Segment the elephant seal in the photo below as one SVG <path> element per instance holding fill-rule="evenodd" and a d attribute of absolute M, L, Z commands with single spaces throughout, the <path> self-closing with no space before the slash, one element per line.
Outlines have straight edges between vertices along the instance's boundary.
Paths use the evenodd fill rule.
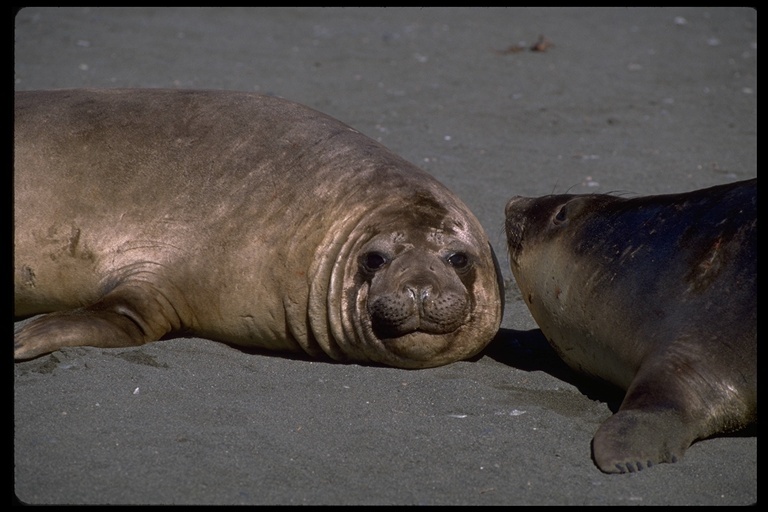
<path fill-rule="evenodd" d="M 505 209 L 510 267 L 534 319 L 560 357 L 573 369 L 612 383 L 627 391 L 619 409 L 598 428 L 592 443 L 594 460 L 601 470 L 611 474 L 637 471 L 657 463 L 678 461 L 693 441 L 755 424 L 757 415 L 756 311 L 757 279 L 756 179 L 684 193 L 628 198 L 605 195 L 553 195 L 536 198 L 511 197 Z"/>
<path fill-rule="evenodd" d="M 14 174 L 15 253 L 14 258 L 15 312 L 18 317 L 42 313 L 15 333 L 15 359 L 27 359 L 68 346 L 124 347 L 138 345 L 172 335 L 192 335 L 241 346 L 299 352 L 340 361 L 375 363 L 405 368 L 433 367 L 474 356 L 495 336 L 503 316 L 502 287 L 498 265 L 482 226 L 461 200 L 433 177 L 342 122 L 301 105 L 273 97 L 232 91 L 80 89 L 15 93 Z"/>

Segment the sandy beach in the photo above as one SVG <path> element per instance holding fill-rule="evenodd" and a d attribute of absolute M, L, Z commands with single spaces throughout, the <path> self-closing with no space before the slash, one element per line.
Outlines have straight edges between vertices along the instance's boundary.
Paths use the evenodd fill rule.
<path fill-rule="evenodd" d="M 251 353 L 208 340 L 179 338 L 125 349 L 71 348 L 14 365 L 13 497 L 24 504 L 527 505 L 749 505 L 757 502 L 757 439 L 755 430 L 694 443 L 682 461 L 627 475 L 602 474 L 591 459 L 590 442 L 599 424 L 617 410 L 622 395 L 575 375 L 554 355 L 523 302 L 508 267 L 503 210 L 509 196 L 604 192 L 638 195 L 680 192 L 755 177 L 757 163 L 756 10 L 744 8 L 24 8 L 15 16 L 15 90 L 81 87 L 169 87 L 258 91 L 297 101 L 342 120 L 434 175 L 462 198 L 484 225 L 502 267 L 506 288 L 505 316 L 498 337 L 477 358 L 427 370 L 410 370 L 312 360 L 280 354 Z"/>

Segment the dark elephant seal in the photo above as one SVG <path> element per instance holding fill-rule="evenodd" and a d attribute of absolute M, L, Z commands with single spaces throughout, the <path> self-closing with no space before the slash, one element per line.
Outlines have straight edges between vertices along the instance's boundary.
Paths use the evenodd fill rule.
<path fill-rule="evenodd" d="M 600 195 L 555 195 L 538 198 L 513 197 L 506 206 L 506 228 L 511 269 L 534 319 L 559 355 L 572 368 L 620 386 L 627 391 L 618 412 L 601 425 L 592 442 L 594 459 L 604 473 L 633 472 L 660 462 L 676 462 L 693 441 L 744 427 L 756 422 L 757 408 L 756 320 L 757 270 L 756 179 L 686 193 L 629 198 Z"/>
<path fill-rule="evenodd" d="M 15 255 L 15 312 L 18 317 L 56 311 L 31 320 L 15 334 L 15 358 L 26 359 L 67 346 L 120 347 L 138 345 L 176 334 L 188 334 L 243 346 L 295 351 L 342 361 L 371 362 L 406 368 L 435 367 L 475 355 L 495 336 L 502 317 L 500 278 L 492 249 L 478 221 L 458 197 L 426 173 L 345 124 L 306 107 L 277 98 L 240 92 L 172 90 L 62 90 L 18 92 L 15 99 Z"/>

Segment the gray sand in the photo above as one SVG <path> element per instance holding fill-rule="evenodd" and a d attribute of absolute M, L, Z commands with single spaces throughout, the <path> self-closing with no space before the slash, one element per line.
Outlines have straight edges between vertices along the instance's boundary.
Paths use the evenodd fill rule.
<path fill-rule="evenodd" d="M 621 396 L 575 377 L 550 351 L 520 298 L 507 264 L 502 209 L 509 196 L 565 192 L 618 192 L 629 195 L 686 191 L 756 176 L 756 11 L 747 8 L 581 9 L 512 8 L 502 9 L 309 9 L 27 8 L 16 15 L 15 89 L 83 87 L 160 87 L 237 89 L 274 94 L 306 104 L 341 119 L 432 173 L 465 200 L 486 227 L 507 279 L 507 307 L 500 335 L 480 358 L 435 369 L 411 371 L 248 353 L 204 339 L 176 339 L 129 349 L 74 348 L 15 365 L 15 497 L 27 503 L 138 504 L 481 504 L 727 505 L 757 501 L 757 440 L 754 433 L 696 442 L 681 462 L 627 475 L 603 475 L 590 459 L 590 439 L 600 423 L 615 410 Z M 542 34 L 554 44 L 541 53 L 528 50 Z"/>

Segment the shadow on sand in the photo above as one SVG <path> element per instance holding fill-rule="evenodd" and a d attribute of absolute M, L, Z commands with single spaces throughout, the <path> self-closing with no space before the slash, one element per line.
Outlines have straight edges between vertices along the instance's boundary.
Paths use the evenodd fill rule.
<path fill-rule="evenodd" d="M 550 345 L 540 329 L 535 329 L 523 331 L 501 328 L 494 338 L 482 354 L 504 364 L 527 372 L 540 371 L 547 373 L 560 380 L 573 385 L 582 393 L 589 398 L 607 403 L 611 411 L 615 413 L 618 409 L 624 396 L 624 391 L 609 383 L 602 380 L 579 374 L 566 365 Z"/>

